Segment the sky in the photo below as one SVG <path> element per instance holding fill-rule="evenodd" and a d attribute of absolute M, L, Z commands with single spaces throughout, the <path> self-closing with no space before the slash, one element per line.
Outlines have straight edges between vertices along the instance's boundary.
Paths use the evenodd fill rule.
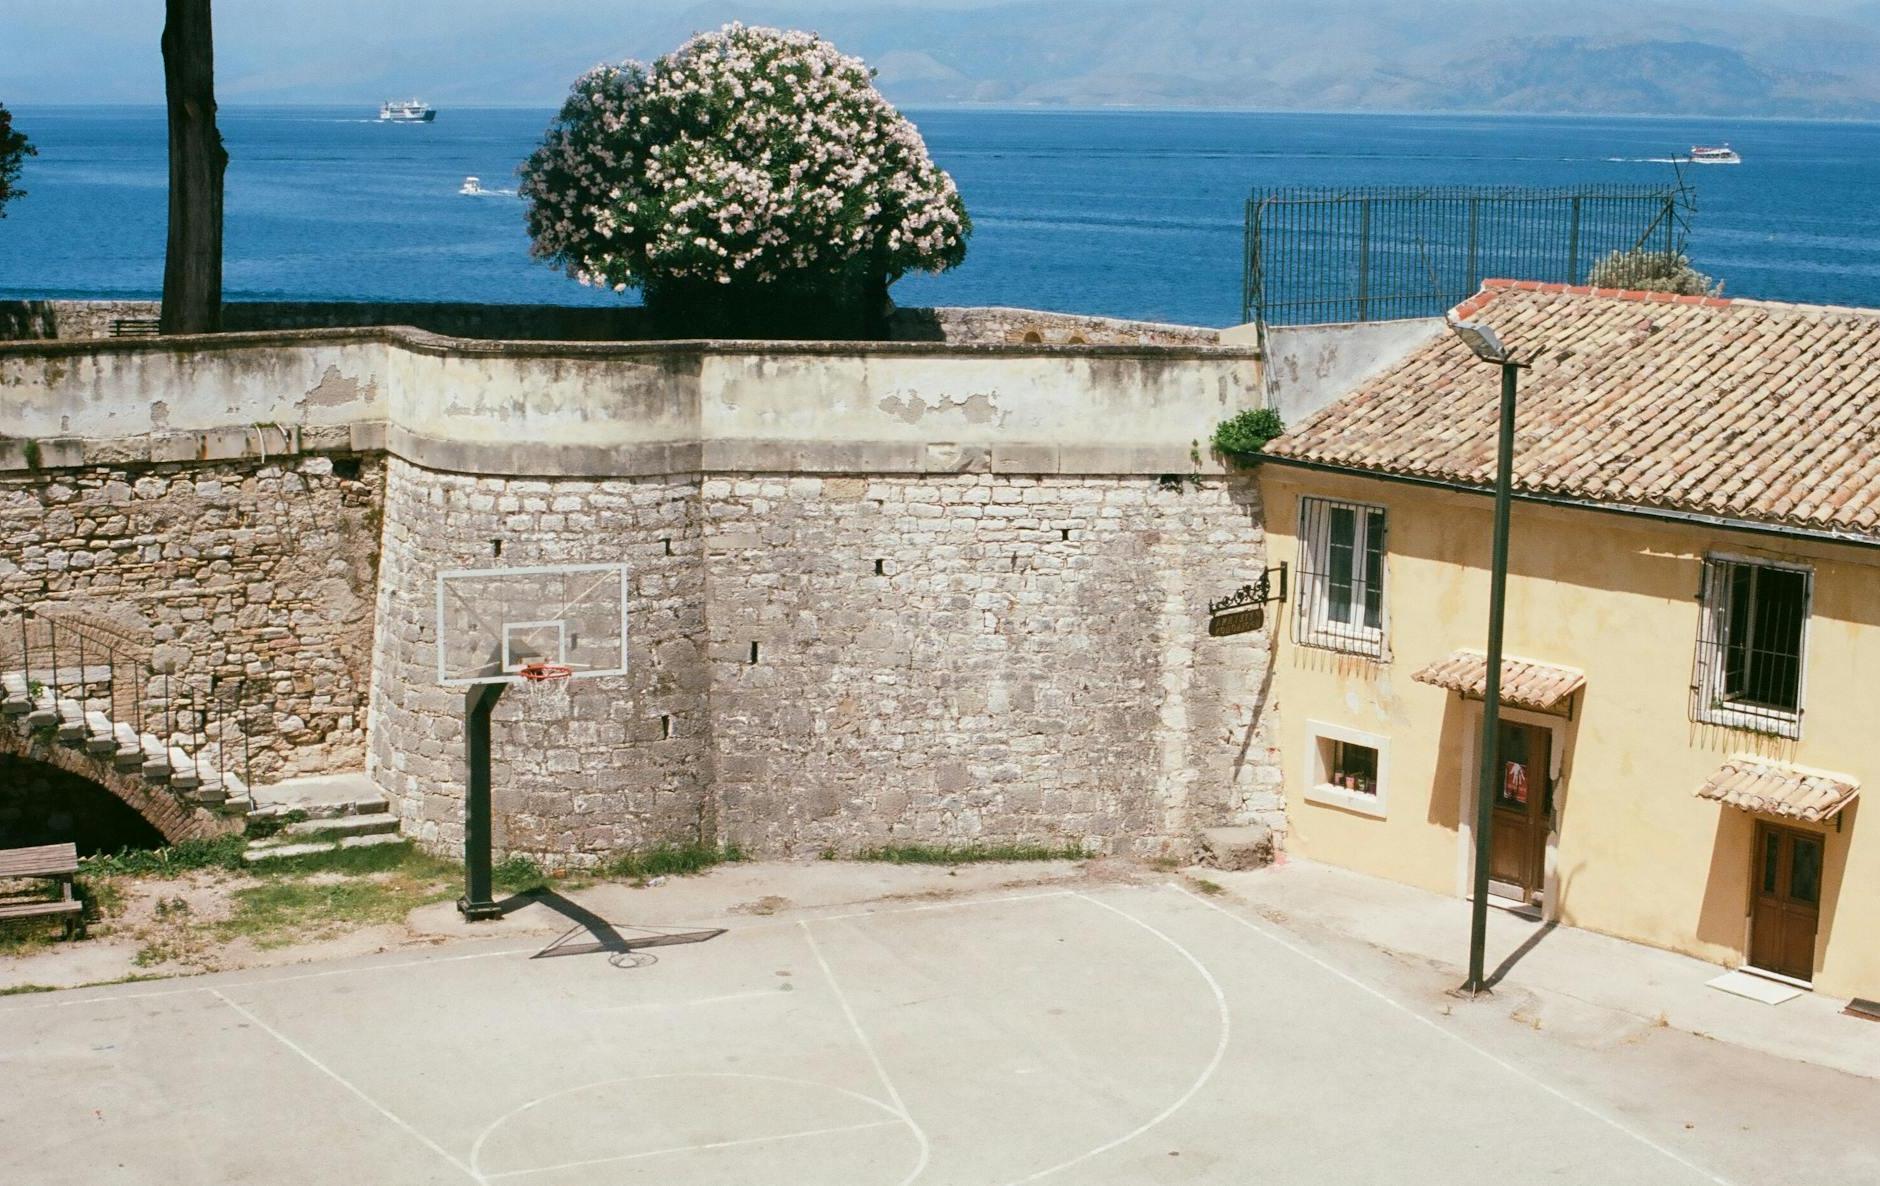
<path fill-rule="evenodd" d="M 215 0 L 218 99 L 225 104 L 272 99 L 377 102 L 391 80 L 410 80 L 399 88 L 465 101 L 482 87 L 503 102 L 559 103 L 561 89 L 534 80 L 561 77 L 563 84 L 598 62 L 656 55 L 673 46 L 648 42 L 685 27 L 685 13 L 699 13 L 699 0 Z M 164 5 L 161 0 L 0 0 L 0 103 L 163 102 L 160 44 Z M 808 25 L 827 9 L 862 10 L 905 6 L 910 0 L 775 0 L 760 7 L 767 17 L 781 13 Z M 925 8 L 972 8 L 998 0 L 916 0 Z M 713 4 L 708 20 L 738 3 Z"/>
<path fill-rule="evenodd" d="M 217 93 L 221 103 L 370 103 L 406 93 L 454 105 L 555 106 L 571 80 L 601 61 L 652 57 L 673 47 L 691 31 L 737 16 L 816 29 L 823 17 L 883 52 L 922 60 L 936 11 L 1023 6 L 1028 11 L 986 16 L 983 33 L 973 18 L 949 23 L 961 41 L 953 53 L 1007 61 L 994 72 L 1025 73 L 1062 50 L 1072 53 L 1091 22 L 1078 22 L 1079 9 L 1133 12 L 1138 18 L 1103 70 L 1126 76 L 1132 47 L 1181 36 L 1173 21 L 1159 27 L 1155 19 L 1167 0 L 884 0 L 216 0 Z M 1467 28 L 1454 25 L 1455 0 L 1183 0 L 1182 20 L 1233 13 L 1251 17 L 1234 30 L 1273 28 L 1288 62 L 1264 62 L 1266 68 L 1344 71 L 1345 38 L 1326 25 L 1335 9 L 1361 33 L 1390 27 L 1440 41 L 1522 34 L 1521 8 L 1549 16 L 1614 5 L 1633 29 L 1676 12 L 1722 14 L 1754 41 L 1760 12 L 1826 30 L 1826 16 L 1851 22 L 1863 34 L 1880 35 L 1880 0 L 1643 0 L 1637 9 L 1616 0 L 1480 0 L 1465 7 Z M 161 0 L 0 0 L 0 104 L 162 103 Z M 1778 72 L 1813 63 L 1812 48 L 1773 64 Z M 1872 58 L 1834 67 L 1855 77 L 1867 73 Z M 1623 34 L 1596 14 L 1587 17 L 1597 33 Z M 1323 53 L 1314 53 L 1314 24 L 1326 29 Z M 896 28 L 916 44 L 894 44 Z M 1388 73 L 1388 60 L 1361 65 Z M 1240 43 L 1239 50 L 1258 56 L 1258 45 Z M 939 70 L 939 64 L 916 61 L 917 70 Z M 883 11 L 910 9 L 904 20 Z"/>

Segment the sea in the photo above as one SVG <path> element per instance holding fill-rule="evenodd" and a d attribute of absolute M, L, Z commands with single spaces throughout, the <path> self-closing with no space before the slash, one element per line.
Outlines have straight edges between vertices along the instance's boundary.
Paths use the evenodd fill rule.
<path fill-rule="evenodd" d="M 1696 267 L 1724 282 L 1726 295 L 1880 307 L 1880 124 L 1730 119 L 948 109 L 910 110 L 937 161 L 956 178 L 976 227 L 965 264 L 941 276 L 907 276 L 893 291 L 900 304 L 1009 305 L 1214 326 L 1240 321 L 1244 203 L 1249 191 L 1279 186 L 1672 184 L 1673 159 L 1695 144 L 1731 143 L 1744 164 L 1683 168 L 1697 195 L 1687 248 Z M 230 157 L 226 188 L 225 293 L 229 299 L 606 303 L 632 299 L 585 288 L 529 256 L 514 172 L 552 118 L 551 110 L 443 108 L 433 124 L 380 123 L 373 108 L 226 107 L 219 119 Z M 160 294 L 166 215 L 165 115 L 160 107 L 41 107 L 16 105 L 15 124 L 39 147 L 19 182 L 29 192 L 0 218 L 0 298 L 152 298 Z M 489 192 L 470 198 L 457 190 L 473 174 Z"/>

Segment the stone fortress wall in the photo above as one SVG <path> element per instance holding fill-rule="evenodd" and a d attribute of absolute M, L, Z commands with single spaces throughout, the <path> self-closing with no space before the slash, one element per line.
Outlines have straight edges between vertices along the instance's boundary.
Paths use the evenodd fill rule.
<path fill-rule="evenodd" d="M 480 341 L 396 328 L 279 330 L 188 340 L 45 340 L 0 346 L 0 489 L 11 491 L 16 595 L 75 600 L 95 582 L 53 575 L 52 552 L 113 552 L 128 537 L 117 610 L 224 664 L 237 652 L 287 689 L 273 713 L 281 774 L 367 766 L 415 837 L 444 851 L 461 843 L 463 693 L 436 685 L 432 580 L 443 567 L 626 560 L 631 576 L 629 675 L 576 683 L 564 705 L 508 694 L 498 706 L 493 750 L 499 845 L 577 865 L 617 849 L 705 837 L 768 853 L 844 851 L 879 843 L 1053 842 L 1141 854 L 1187 851 L 1202 827 L 1255 820 L 1281 826 L 1276 766 L 1262 712 L 1267 636 L 1206 637 L 1206 604 L 1265 567 L 1260 509 L 1252 480 L 1225 473 L 1199 446 L 1218 419 L 1261 398 L 1257 356 L 1194 331 L 1009 310 L 945 311 L 927 317 L 938 338 L 894 343 L 637 343 Z M 27 505 L 56 488 L 71 490 L 71 525 Z M 166 535 L 134 512 L 138 497 L 169 509 Z"/>

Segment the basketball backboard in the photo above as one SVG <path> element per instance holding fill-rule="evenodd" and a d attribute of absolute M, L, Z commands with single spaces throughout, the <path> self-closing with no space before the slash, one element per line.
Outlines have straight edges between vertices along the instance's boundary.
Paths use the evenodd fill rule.
<path fill-rule="evenodd" d="M 524 663 L 539 662 L 569 666 L 575 679 L 626 674 L 628 574 L 624 563 L 508 567 L 438 572 L 436 593 L 438 680 L 448 686 L 521 682 L 520 670 Z"/>

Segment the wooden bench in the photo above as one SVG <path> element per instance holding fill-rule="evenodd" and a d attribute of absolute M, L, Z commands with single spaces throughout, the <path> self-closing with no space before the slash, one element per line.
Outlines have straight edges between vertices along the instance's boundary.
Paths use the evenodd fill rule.
<path fill-rule="evenodd" d="M 125 337 L 141 337 L 158 336 L 160 332 L 160 320 L 153 318 L 122 318 L 110 320 L 108 332 L 110 337 L 116 338 Z"/>
<path fill-rule="evenodd" d="M 41 878 L 57 881 L 61 896 L 53 900 L 29 901 L 0 900 L 0 922 L 16 919 L 61 916 L 64 924 L 65 938 L 71 939 L 82 922 L 83 903 L 74 896 L 73 878 L 79 869 L 75 843 L 68 843 L 0 850 L 0 880 L 19 878 Z"/>

